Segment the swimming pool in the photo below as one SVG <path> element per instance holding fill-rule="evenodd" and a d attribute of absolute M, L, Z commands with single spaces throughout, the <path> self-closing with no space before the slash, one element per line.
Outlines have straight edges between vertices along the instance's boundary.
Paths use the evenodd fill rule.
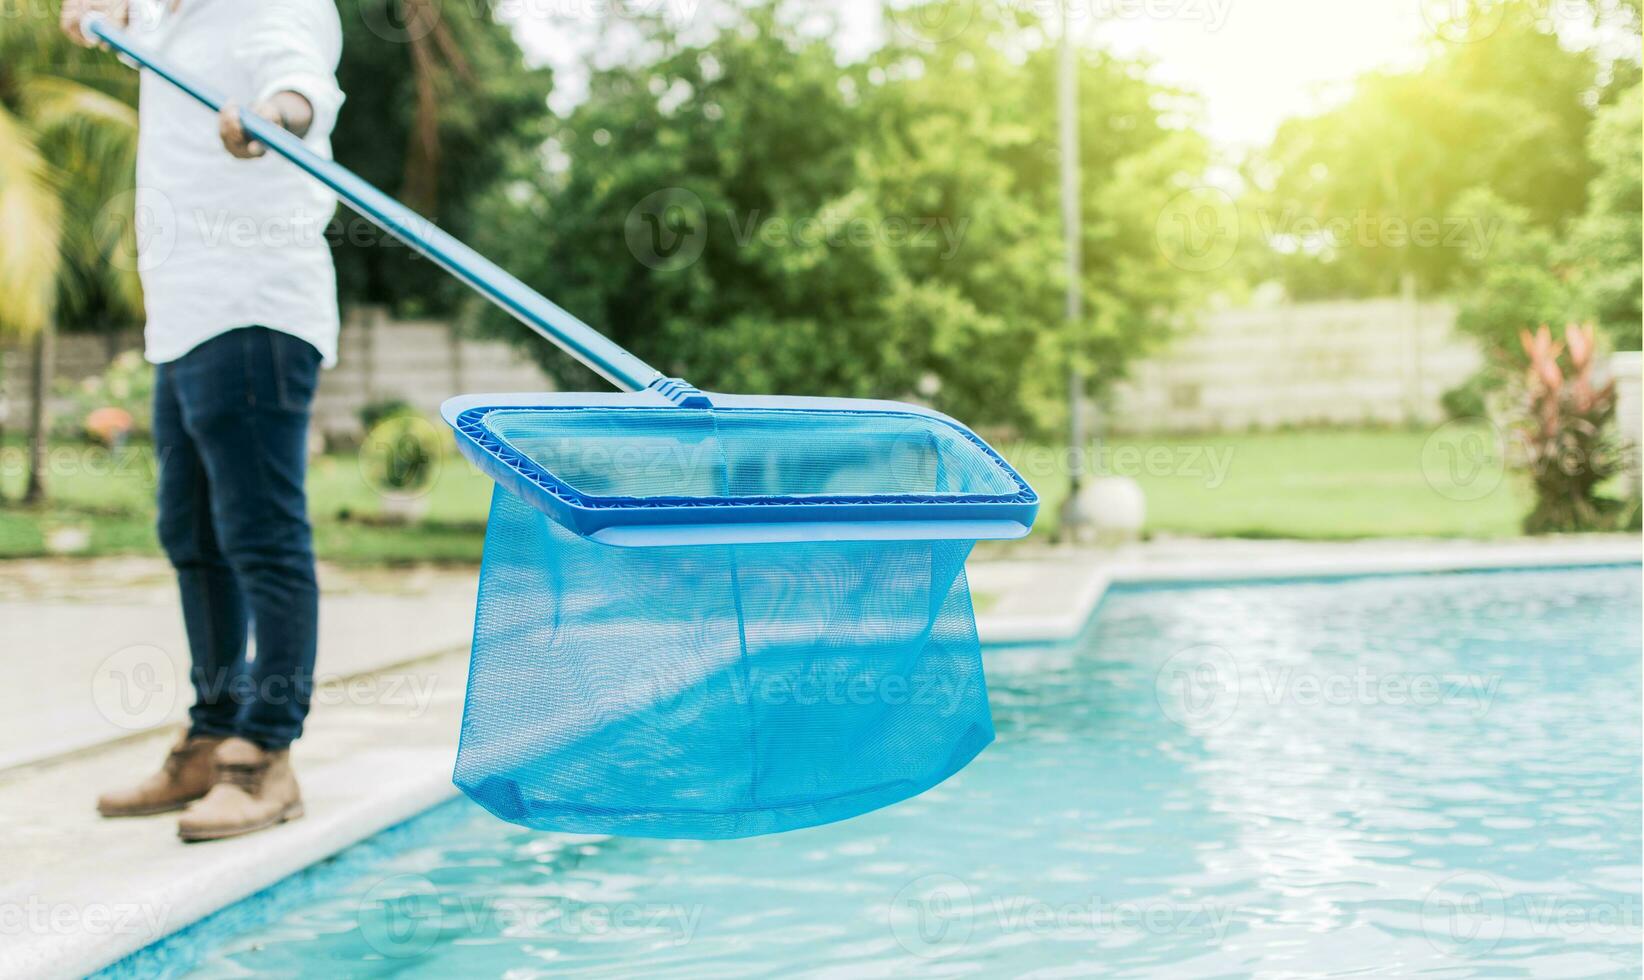
<path fill-rule="evenodd" d="M 465 802 L 445 806 L 343 860 L 332 874 L 268 921 L 220 914 L 152 963 L 209 976 L 325 974 L 329 976 L 738 975 L 1232 975 L 1261 972 L 1593 975 L 1640 970 L 1640 575 L 1635 567 L 1114 590 L 1076 645 L 990 651 L 988 682 L 1000 740 L 967 769 L 920 798 L 843 823 L 766 838 L 712 843 L 550 836 L 507 826 Z"/>

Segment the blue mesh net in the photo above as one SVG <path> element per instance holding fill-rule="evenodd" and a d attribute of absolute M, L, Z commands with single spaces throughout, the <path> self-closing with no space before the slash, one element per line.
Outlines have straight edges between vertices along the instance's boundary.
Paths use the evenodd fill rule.
<path fill-rule="evenodd" d="M 726 838 L 777 832 L 845 818 L 916 795 L 956 772 L 992 740 L 993 732 L 964 563 L 972 540 L 823 541 L 626 548 L 590 541 L 499 485 L 494 494 L 485 548 L 468 696 L 454 781 L 475 800 L 501 818 L 540 829 L 659 837 Z M 962 432 L 901 417 L 863 426 L 863 418 L 796 420 L 826 413 L 748 413 L 726 426 L 728 412 L 579 410 L 493 412 L 494 434 L 578 493 L 627 498 L 725 497 L 817 493 L 887 497 L 1018 491 L 1014 476 Z"/>
<path fill-rule="evenodd" d="M 773 410 L 699 410 L 676 408 L 497 409 L 486 416 L 485 427 L 506 446 L 537 464 L 579 496 L 595 498 L 751 498 L 775 496 L 898 495 L 922 499 L 944 496 L 1013 495 L 1020 491 L 1014 476 L 983 446 L 959 430 L 929 417 L 904 413 Z"/>

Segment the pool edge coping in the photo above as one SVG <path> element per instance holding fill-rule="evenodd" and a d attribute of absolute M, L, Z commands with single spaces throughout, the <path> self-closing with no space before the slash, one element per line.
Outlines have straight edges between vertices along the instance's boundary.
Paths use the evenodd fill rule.
<path fill-rule="evenodd" d="M 1313 554 L 1294 553 L 1252 560 L 1248 557 L 1169 562 L 1125 559 L 1094 563 L 1076 588 L 1057 587 L 1053 582 L 1035 583 L 1035 587 L 1047 586 L 1076 597 L 1073 610 L 1053 615 L 977 615 L 977 628 L 985 649 L 1069 642 L 1083 633 L 1109 590 L 1116 586 L 1144 584 L 1193 587 L 1430 574 L 1618 566 L 1644 563 L 1644 537 L 1608 535 L 1598 540 L 1561 540 L 1529 544 L 1521 539 L 1505 542 L 1410 542 L 1408 547 L 1379 547 L 1372 551 L 1353 548 L 1353 542 L 1321 547 Z M 1056 566 L 1059 572 L 1067 570 L 1065 563 Z"/>
<path fill-rule="evenodd" d="M 114 930 L 52 935 L 43 942 L 21 943 L 0 950 L 0 976 L 87 977 L 115 968 L 146 950 L 169 941 L 207 918 L 283 883 L 295 875 L 453 798 L 457 792 L 443 771 L 436 778 L 426 775 L 406 779 L 381 796 L 360 799 L 357 804 L 325 821 L 307 821 L 306 833 L 287 835 L 279 849 L 240 848 L 215 855 L 209 877 L 214 887 L 203 887 L 195 877 L 159 884 L 141 905 L 147 909 L 164 909 L 165 926 L 156 936 Z"/>

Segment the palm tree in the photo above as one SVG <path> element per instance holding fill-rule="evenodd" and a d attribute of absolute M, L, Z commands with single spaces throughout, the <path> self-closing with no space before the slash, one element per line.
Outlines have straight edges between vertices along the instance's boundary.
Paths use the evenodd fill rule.
<path fill-rule="evenodd" d="M 54 340 L 60 312 L 94 309 L 136 317 L 142 297 L 130 255 L 130 221 L 113 214 L 132 182 L 136 140 L 133 75 L 103 54 L 83 51 L 62 37 L 49 10 L 23 0 L 0 0 L 0 229 L 0 333 L 32 339 L 29 448 L 30 458 L 25 503 L 44 498 L 46 441 L 49 424 L 47 400 L 54 367 Z"/>
<path fill-rule="evenodd" d="M 426 214 L 437 210 L 439 178 L 442 152 L 440 129 L 442 90 L 449 87 L 451 75 L 462 83 L 473 84 L 473 71 L 435 0 L 399 0 L 400 17 L 406 28 L 416 99 L 416 109 L 408 140 L 401 196 Z"/>

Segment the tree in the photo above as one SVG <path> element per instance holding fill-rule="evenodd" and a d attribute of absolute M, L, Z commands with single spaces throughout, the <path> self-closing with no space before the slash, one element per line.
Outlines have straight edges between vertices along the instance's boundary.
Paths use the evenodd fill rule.
<path fill-rule="evenodd" d="M 44 497 L 48 391 L 53 375 L 54 338 L 60 316 L 101 309 L 137 316 L 141 301 L 132 255 L 131 222 L 119 220 L 107 209 L 132 183 L 136 143 L 135 76 L 103 55 L 78 49 L 61 36 L 55 20 L 16 0 L 5 0 L 0 17 L 9 26 L 0 35 L 0 221 L 7 233 L 0 241 L 0 330 L 32 339 L 29 476 L 24 501 L 36 502 Z"/>
<path fill-rule="evenodd" d="M 1057 429 L 1065 416 L 1068 367 L 1077 366 L 1093 392 L 1101 393 L 1124 375 L 1126 364 L 1162 343 L 1183 311 L 1214 285 L 1214 270 L 1175 265 L 1160 225 L 1173 200 L 1202 186 L 1209 153 L 1205 140 L 1184 125 L 1196 107 L 1183 93 L 1145 81 L 1145 65 L 1090 50 L 1077 51 L 1083 319 L 1072 326 L 1065 321 L 1060 208 L 1058 193 L 1057 28 L 1037 18 L 963 1 L 927 4 L 904 17 L 894 43 L 874 59 L 887 81 L 878 89 L 881 125 L 891 137 L 872 157 L 874 184 L 888 214 L 928 213 L 935 193 L 940 215 L 965 231 L 964 246 L 950 258 L 909 250 L 905 264 L 914 297 L 948 297 L 971 315 L 914 319 L 911 340 L 929 344 L 920 367 L 944 380 L 945 404 L 964 416 Z M 935 41 L 918 37 L 920 25 L 940 25 Z M 955 37 L 947 37 L 958 23 L 968 25 Z"/>
<path fill-rule="evenodd" d="M 1489 190 L 1477 189 L 1462 197 L 1454 211 L 1470 223 L 1494 229 L 1490 246 L 1468 252 L 1460 279 L 1467 285 L 1459 291 L 1458 328 L 1478 338 L 1491 364 L 1485 369 L 1495 377 L 1474 381 L 1474 388 L 1494 388 L 1524 367 L 1521 333 L 1544 324 L 1594 320 L 1613 349 L 1636 350 L 1640 345 L 1642 241 L 1644 237 L 1644 194 L 1641 190 L 1642 155 L 1640 88 L 1636 86 L 1600 112 L 1588 144 L 1597 170 L 1588 189 L 1586 211 L 1568 224 L 1568 235 L 1535 222 L 1528 209 L 1508 203 Z"/>
<path fill-rule="evenodd" d="M 464 241 L 473 235 L 472 203 L 502 172 L 506 161 L 531 152 L 540 144 L 552 74 L 547 69 L 528 68 L 509 28 L 495 19 L 492 0 L 444 4 L 433 0 L 341 0 L 344 47 L 338 78 L 346 97 L 332 141 L 336 159 L 379 187 L 397 190 L 397 196 Z M 383 303 L 418 312 L 447 312 L 462 293 L 447 276 L 434 274 L 418 255 L 352 212 L 340 210 L 331 230 L 340 289 L 343 301 Z"/>
<path fill-rule="evenodd" d="M 1565 245 L 1553 231 L 1534 223 L 1527 209 L 1506 202 L 1489 190 L 1477 189 L 1460 199 L 1455 212 L 1467 221 L 1494 229 L 1491 246 L 1470 251 L 1464 278 L 1472 285 L 1458 293 L 1457 328 L 1477 338 L 1487 355 L 1505 359 L 1495 366 L 1515 374 L 1522 368 L 1520 335 L 1523 330 L 1584 315 L 1573 271 L 1564 257 Z"/>
<path fill-rule="evenodd" d="M 480 249 L 660 369 L 719 390 L 892 397 L 921 396 L 972 421 L 1048 429 L 1061 421 L 1069 357 L 1080 359 L 1097 388 L 1121 374 L 1125 360 L 1164 335 L 1193 284 L 1162 255 L 1154 238 L 1157 217 L 1167 197 L 1198 181 L 1206 156 L 1198 137 L 1166 124 L 1172 94 L 1142 80 L 1139 66 L 1090 51 L 1081 57 L 1087 319 L 1074 330 L 1063 323 L 1054 103 L 1055 50 L 1034 18 L 961 2 L 933 3 L 910 24 L 965 17 L 969 27 L 940 41 L 900 35 L 862 62 L 842 65 L 829 44 L 795 30 L 777 1 L 735 11 L 736 19 L 703 43 L 687 45 L 650 24 L 653 58 L 593 74 L 588 100 L 552 129 L 546 170 L 539 156 L 517 158 L 512 180 L 486 201 Z M 592 376 L 533 338 L 531 348 L 567 387 L 599 385 Z"/>
<path fill-rule="evenodd" d="M 1619 350 L 1640 350 L 1643 315 L 1640 299 L 1644 286 L 1640 273 L 1644 266 L 1644 187 L 1640 187 L 1644 166 L 1644 126 L 1640 126 L 1644 111 L 1640 86 L 1636 85 L 1601 111 L 1589 137 L 1589 152 L 1598 170 L 1589 186 L 1587 211 L 1575 222 L 1566 249 L 1578 280 L 1584 315 L 1592 315 L 1611 344 Z"/>
<path fill-rule="evenodd" d="M 1531 0 L 1508 0 L 1496 11 L 1502 22 L 1488 37 L 1467 43 L 1435 42 L 1434 54 L 1423 68 L 1410 73 L 1373 73 L 1360 79 L 1351 98 L 1337 109 L 1283 124 L 1270 148 L 1250 168 L 1257 206 L 1284 247 L 1297 244 L 1286 232 L 1297 227 L 1327 231 L 1278 262 L 1296 293 L 1378 296 L 1397 291 L 1405 280 L 1426 292 L 1454 287 L 1471 250 L 1488 246 L 1494 228 L 1468 226 L 1455 209 L 1470 191 L 1484 187 L 1505 203 L 1520 209 L 1533 226 L 1554 230 L 1583 209 L 1593 166 L 1585 151 L 1599 67 L 1592 53 L 1566 49 L 1538 15 L 1541 6 Z"/>

